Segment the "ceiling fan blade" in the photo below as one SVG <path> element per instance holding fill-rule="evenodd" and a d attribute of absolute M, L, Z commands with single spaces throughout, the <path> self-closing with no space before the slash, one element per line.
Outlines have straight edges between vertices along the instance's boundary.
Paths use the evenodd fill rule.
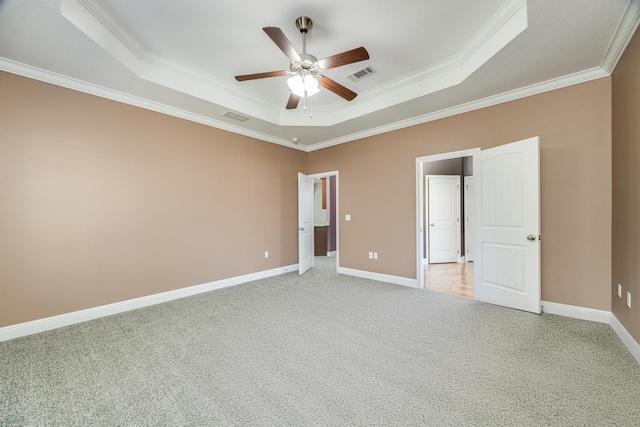
<path fill-rule="evenodd" d="M 286 109 L 296 109 L 299 103 L 300 99 L 300 97 L 299 96 L 294 94 L 295 93 L 291 93 L 287 103 Z"/>
<path fill-rule="evenodd" d="M 302 61 L 298 53 L 290 42 L 280 28 L 276 27 L 264 27 L 263 29 L 267 34 L 281 50 L 292 62 L 297 62 Z"/>
<path fill-rule="evenodd" d="M 357 95 L 356 93 L 352 91 L 340 84 L 329 78 L 325 76 L 321 76 L 321 77 L 318 81 L 319 85 L 331 91 L 349 101 L 353 100 Z"/>
<path fill-rule="evenodd" d="M 268 72 L 252 74 L 243 75 L 235 76 L 236 81 L 242 81 L 258 79 L 274 77 L 282 76 L 286 76 L 288 74 L 287 71 L 275 71 L 271 72 Z"/>
<path fill-rule="evenodd" d="M 363 46 L 358 48 L 354 49 L 335 55 L 326 58 L 318 61 L 319 66 L 324 70 L 333 68 L 369 59 L 369 55 L 367 51 Z"/>

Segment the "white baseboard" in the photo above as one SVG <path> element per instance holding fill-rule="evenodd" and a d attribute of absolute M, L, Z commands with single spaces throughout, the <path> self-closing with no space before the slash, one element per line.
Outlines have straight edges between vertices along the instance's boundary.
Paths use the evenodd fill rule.
<path fill-rule="evenodd" d="M 190 296 L 294 271 L 298 271 L 298 264 L 292 265 L 230 278 L 143 297 L 41 319 L 0 328 L 0 342 L 87 321 Z M 640 363 L 640 346 L 612 313 L 607 311 L 544 301 L 542 300 L 543 312 L 558 315 L 597 322 L 609 323 L 636 360 Z M 337 273 L 410 287 L 418 287 L 418 281 L 413 279 L 341 267 L 337 268 Z"/>
<path fill-rule="evenodd" d="M 327 256 L 330 257 L 336 257 L 337 253 L 337 251 L 329 251 L 328 253 L 327 251 Z"/>
<path fill-rule="evenodd" d="M 608 311 L 594 309 L 557 303 L 542 301 L 543 311 L 545 313 L 553 314 L 580 319 L 609 324 L 613 329 L 636 360 L 640 363 L 640 344 L 634 340 L 634 339 L 614 315 Z"/>
<path fill-rule="evenodd" d="M 156 294 L 115 303 L 36 320 L 0 328 L 0 342 L 16 338 L 46 331 L 124 312 L 194 295 L 282 274 L 298 270 L 298 264 L 292 265 L 211 282 L 203 284 Z"/>
<path fill-rule="evenodd" d="M 558 315 L 602 323 L 610 323 L 611 319 L 612 313 L 608 311 L 588 308 L 563 304 L 544 301 L 540 301 L 543 308 L 543 312 L 546 313 Z"/>
<path fill-rule="evenodd" d="M 634 340 L 634 339 L 619 321 L 616 316 L 612 314 L 610 324 L 611 326 L 637 361 L 640 363 L 640 344 Z"/>
<path fill-rule="evenodd" d="M 368 279 L 385 282 L 409 287 L 418 288 L 418 283 L 417 279 L 412 279 L 403 277 L 384 274 L 348 268 L 342 267 L 337 267 L 337 273 L 347 275 Z"/>

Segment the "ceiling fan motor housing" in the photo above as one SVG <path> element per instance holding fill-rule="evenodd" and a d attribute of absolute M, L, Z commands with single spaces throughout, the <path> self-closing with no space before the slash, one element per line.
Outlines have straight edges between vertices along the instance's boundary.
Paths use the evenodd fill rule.
<path fill-rule="evenodd" d="M 291 62 L 290 67 L 290 72 L 295 74 L 303 70 L 308 74 L 312 74 L 316 78 L 321 69 L 318 63 L 318 60 L 315 56 L 307 54 L 300 54 L 301 60 L 300 62 Z"/>

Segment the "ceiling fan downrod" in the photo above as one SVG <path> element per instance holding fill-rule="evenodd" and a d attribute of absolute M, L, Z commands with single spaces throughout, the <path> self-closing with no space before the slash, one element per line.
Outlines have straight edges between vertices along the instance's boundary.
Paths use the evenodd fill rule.
<path fill-rule="evenodd" d="M 295 25 L 302 35 L 302 43 L 303 49 L 302 53 L 306 56 L 306 36 L 308 32 L 312 29 L 313 25 L 312 19 L 306 16 L 301 16 L 296 19 Z"/>

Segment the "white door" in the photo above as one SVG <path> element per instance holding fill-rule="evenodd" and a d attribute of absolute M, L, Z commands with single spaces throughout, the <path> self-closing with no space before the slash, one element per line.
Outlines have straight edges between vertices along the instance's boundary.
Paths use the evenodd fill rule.
<path fill-rule="evenodd" d="M 540 256 L 539 137 L 529 139 L 481 151 L 474 156 L 475 204 L 476 210 L 474 280 L 474 297 L 482 301 L 536 313 L 540 313 Z"/>
<path fill-rule="evenodd" d="M 460 236 L 460 176 L 427 176 L 428 184 L 428 220 L 429 240 L 429 263 L 449 263 L 458 261 Z"/>
<path fill-rule="evenodd" d="M 464 229 L 465 251 L 465 261 L 474 261 L 474 194 L 473 177 L 468 176 L 464 178 Z"/>
<path fill-rule="evenodd" d="M 314 180 L 302 173 L 298 173 L 298 233 L 299 255 L 299 274 L 301 275 L 308 270 L 314 265 L 314 221 L 313 217 L 314 209 Z"/>

